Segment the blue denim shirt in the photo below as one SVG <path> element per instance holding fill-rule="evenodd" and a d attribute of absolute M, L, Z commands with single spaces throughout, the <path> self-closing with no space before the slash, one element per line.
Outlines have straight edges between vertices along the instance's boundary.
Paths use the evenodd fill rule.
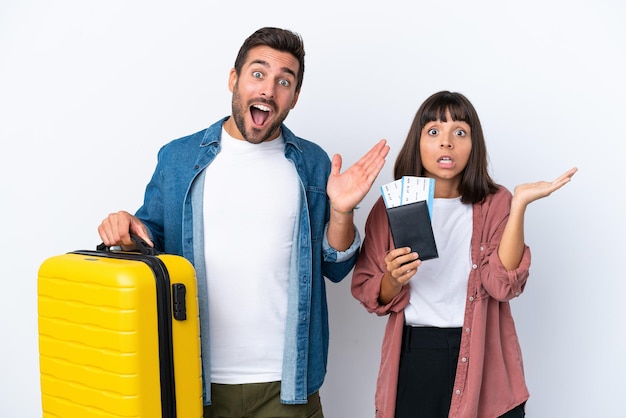
<path fill-rule="evenodd" d="M 326 372 L 329 338 L 327 303 L 324 276 L 336 283 L 346 277 L 355 264 L 361 241 L 358 231 L 355 227 L 355 240 L 348 250 L 340 253 L 329 246 L 326 235 L 330 207 L 326 191 L 326 186 L 331 166 L 328 156 L 319 145 L 295 136 L 284 124 L 281 128 L 285 143 L 285 156 L 295 164 L 301 183 L 300 208 L 294 234 L 289 280 L 287 317 L 281 388 L 281 402 L 288 404 L 304 404 L 309 396 L 321 388 Z M 210 365 L 207 292 L 204 247 L 204 234 L 211 232 L 203 230 L 203 204 L 218 204 L 203 199 L 205 169 L 219 153 L 223 118 L 205 130 L 170 142 L 159 150 L 157 167 L 146 189 L 143 206 L 135 213 L 147 226 L 156 248 L 167 253 L 182 255 L 195 266 L 198 281 L 205 403 L 210 405 Z"/>

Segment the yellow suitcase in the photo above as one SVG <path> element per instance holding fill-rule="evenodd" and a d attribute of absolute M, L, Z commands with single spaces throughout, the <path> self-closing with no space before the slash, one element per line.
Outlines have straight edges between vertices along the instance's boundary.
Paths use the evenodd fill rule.
<path fill-rule="evenodd" d="M 144 243 L 138 252 L 113 251 L 101 244 L 96 251 L 77 251 L 52 257 L 43 262 L 38 271 L 38 319 L 40 374 L 43 418 L 201 418 L 203 414 L 198 302 L 195 271 L 187 260 L 179 256 L 153 253 Z"/>

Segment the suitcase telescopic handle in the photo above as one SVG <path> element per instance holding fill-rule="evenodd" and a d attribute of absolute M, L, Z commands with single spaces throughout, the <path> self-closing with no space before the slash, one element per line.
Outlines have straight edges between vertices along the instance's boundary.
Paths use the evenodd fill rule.
<path fill-rule="evenodd" d="M 157 250 L 147 244 L 146 241 L 141 238 L 135 234 L 130 234 L 131 239 L 132 239 L 136 246 L 136 250 L 142 254 L 147 255 L 157 255 Z M 97 246 L 97 251 L 113 251 L 113 248 L 110 246 L 106 246 L 103 242 Z"/>

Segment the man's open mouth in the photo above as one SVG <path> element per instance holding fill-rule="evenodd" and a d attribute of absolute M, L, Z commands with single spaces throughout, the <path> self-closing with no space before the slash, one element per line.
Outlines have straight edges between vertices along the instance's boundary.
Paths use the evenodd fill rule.
<path fill-rule="evenodd" d="M 250 113 L 254 123 L 259 126 L 263 126 L 270 114 L 271 108 L 268 106 L 259 104 L 255 104 L 250 107 Z"/>

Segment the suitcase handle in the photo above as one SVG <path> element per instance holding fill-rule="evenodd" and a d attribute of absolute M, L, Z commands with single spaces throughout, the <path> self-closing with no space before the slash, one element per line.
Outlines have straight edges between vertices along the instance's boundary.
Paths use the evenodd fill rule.
<path fill-rule="evenodd" d="M 150 246 L 141 238 L 137 235 L 131 233 L 130 236 L 136 246 L 136 251 L 137 251 L 144 255 L 149 255 L 153 256 L 157 254 L 157 250 Z M 113 247 L 107 246 L 103 243 L 102 243 L 97 246 L 97 251 L 109 251 L 109 252 L 113 251 Z"/>

